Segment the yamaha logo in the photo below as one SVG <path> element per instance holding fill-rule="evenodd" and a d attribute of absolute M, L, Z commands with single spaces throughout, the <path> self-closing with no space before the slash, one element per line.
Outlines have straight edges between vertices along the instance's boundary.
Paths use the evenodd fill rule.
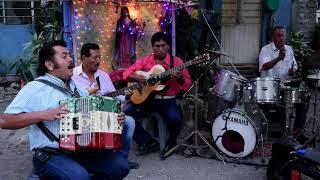
<path fill-rule="evenodd" d="M 234 117 L 230 115 L 229 118 L 227 116 L 223 115 L 224 117 L 223 118 L 224 120 L 228 120 L 230 122 L 237 123 L 243 125 L 248 126 L 248 122 L 249 123 L 247 119 L 240 118 L 236 117 Z"/>

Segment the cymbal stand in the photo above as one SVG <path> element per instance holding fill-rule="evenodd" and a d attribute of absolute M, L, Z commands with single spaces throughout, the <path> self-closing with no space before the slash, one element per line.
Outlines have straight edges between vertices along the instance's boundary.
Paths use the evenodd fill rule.
<path fill-rule="evenodd" d="M 314 142 L 315 138 L 320 134 L 320 127 L 319 120 L 317 116 L 317 93 L 318 89 L 317 88 L 318 84 L 316 83 L 318 83 L 318 79 L 315 80 L 313 79 L 315 83 L 314 82 L 315 86 L 315 93 L 313 116 L 306 122 L 305 127 L 305 129 L 307 125 L 311 122 L 313 123 L 312 126 L 312 136 L 303 144 L 305 145 L 310 144 L 312 142 Z M 313 147 L 315 144 L 313 143 Z M 315 130 L 317 129 L 317 131 Z M 316 129 L 315 128 L 316 126 Z"/>
<path fill-rule="evenodd" d="M 199 82 L 200 78 L 205 74 L 203 73 L 202 73 L 190 88 L 186 93 L 188 93 L 192 88 L 196 88 L 194 90 L 194 100 L 195 104 L 194 109 L 194 130 L 184 139 L 182 144 L 179 144 L 174 147 L 165 154 L 164 156 L 168 156 L 169 155 L 174 151 L 181 146 L 187 147 L 190 148 L 195 149 L 196 155 L 201 156 L 199 151 L 201 148 L 208 147 L 212 151 L 216 158 L 217 158 L 223 162 L 224 163 L 225 163 L 224 160 L 215 149 L 211 146 L 209 142 L 201 133 L 198 128 L 198 109 L 199 111 L 198 104 L 198 92 Z M 193 140 L 192 144 L 187 144 L 188 140 L 192 138 L 193 136 Z M 199 139 L 200 139 L 206 144 L 204 145 L 200 145 L 199 143 Z M 215 61 L 214 59 L 208 66 L 207 71 Z"/>
<path fill-rule="evenodd" d="M 289 103 L 285 103 L 286 114 L 285 118 L 286 116 L 285 122 L 286 120 L 286 134 L 289 135 L 294 135 L 291 133 L 295 133 L 293 131 L 295 120 L 294 116 L 293 113 L 294 115 L 295 106 L 293 104 Z"/>

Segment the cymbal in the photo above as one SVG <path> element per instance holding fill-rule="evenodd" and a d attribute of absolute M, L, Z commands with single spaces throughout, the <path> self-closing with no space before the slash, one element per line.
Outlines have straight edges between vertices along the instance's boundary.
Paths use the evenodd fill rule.
<path fill-rule="evenodd" d="M 311 74 L 307 76 L 307 79 L 320 80 L 320 74 Z"/>
<path fill-rule="evenodd" d="M 205 49 L 205 51 L 211 52 L 216 54 L 221 55 L 232 58 L 234 58 L 229 55 L 223 52 L 219 51 L 217 51 L 209 49 Z"/>

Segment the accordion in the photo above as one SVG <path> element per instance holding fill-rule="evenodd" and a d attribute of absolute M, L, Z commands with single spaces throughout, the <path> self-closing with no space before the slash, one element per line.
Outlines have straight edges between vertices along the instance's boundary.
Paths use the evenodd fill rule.
<path fill-rule="evenodd" d="M 59 145 L 61 149 L 72 151 L 77 151 L 83 149 L 112 149 L 119 150 L 122 146 L 122 126 L 118 122 L 117 117 L 120 112 L 120 108 L 121 102 L 117 99 L 108 97 L 88 96 L 89 97 L 72 98 L 65 100 L 60 101 L 60 104 L 66 103 L 65 107 L 69 108 L 69 113 L 63 116 L 60 121 L 60 126 Z"/>

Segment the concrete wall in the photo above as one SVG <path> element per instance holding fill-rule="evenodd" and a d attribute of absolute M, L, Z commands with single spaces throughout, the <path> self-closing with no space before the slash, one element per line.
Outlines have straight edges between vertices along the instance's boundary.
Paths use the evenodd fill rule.
<path fill-rule="evenodd" d="M 317 0 L 295 0 L 294 3 L 294 15 L 293 13 L 294 18 L 292 20 L 293 29 L 295 32 L 299 31 L 303 32 L 306 38 L 311 41 L 314 28 L 316 24 L 316 14 L 317 4 Z"/>
<path fill-rule="evenodd" d="M 8 65 L 11 63 L 15 62 L 15 61 L 19 55 L 20 56 L 24 58 L 28 58 L 30 56 L 26 53 L 24 53 L 23 49 L 23 45 L 28 42 L 32 39 L 32 34 L 31 25 L 8 25 L 0 24 L 0 60 L 4 62 Z M 5 71 L 5 67 L 1 66 L 0 69 L 0 73 L 2 73 Z"/>
<path fill-rule="evenodd" d="M 287 30 L 291 31 L 290 30 L 291 28 L 292 14 L 293 16 L 292 9 L 292 4 L 294 0 L 280 0 L 279 3 L 279 8 L 273 12 L 268 11 L 265 7 L 263 8 L 262 25 L 261 45 L 261 47 L 262 47 L 270 42 L 271 42 L 271 38 L 270 34 L 271 30 L 274 26 L 281 25 L 285 26 Z"/>

